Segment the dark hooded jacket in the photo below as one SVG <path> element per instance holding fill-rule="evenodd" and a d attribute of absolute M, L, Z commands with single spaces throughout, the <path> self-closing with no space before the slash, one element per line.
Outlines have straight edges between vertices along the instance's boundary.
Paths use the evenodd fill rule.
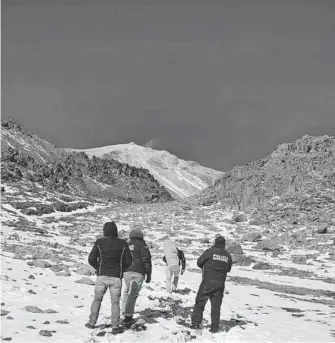
<path fill-rule="evenodd" d="M 96 274 L 99 276 L 103 275 L 122 278 L 124 272 L 132 263 L 132 258 L 128 244 L 124 239 L 118 238 L 118 231 L 115 222 L 106 222 L 103 227 L 104 237 L 97 239 L 88 257 L 88 261 L 91 266 L 96 269 Z"/>
<path fill-rule="evenodd" d="M 125 271 L 130 272 L 136 272 L 148 277 L 151 278 L 152 266 L 151 255 L 148 247 L 146 243 L 143 239 L 143 234 L 141 230 L 136 229 L 131 231 L 129 235 L 130 239 L 129 243 L 129 248 L 133 258 L 131 266 Z"/>
<path fill-rule="evenodd" d="M 224 237 L 220 236 L 215 240 L 215 245 L 204 252 L 198 259 L 197 264 L 199 268 L 202 268 L 203 272 L 203 282 L 209 282 L 216 283 L 222 285 L 223 287 L 226 279 L 227 273 L 231 271 L 232 263 L 232 258 L 230 254 L 225 250 L 225 241 Z"/>

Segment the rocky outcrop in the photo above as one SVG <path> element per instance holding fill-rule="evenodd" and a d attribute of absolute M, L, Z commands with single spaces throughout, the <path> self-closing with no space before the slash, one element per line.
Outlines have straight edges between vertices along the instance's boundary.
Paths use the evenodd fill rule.
<path fill-rule="evenodd" d="M 134 167 L 113 159 L 105 159 L 94 157 L 90 159 L 84 152 L 71 152 L 59 149 L 35 135 L 31 134 L 12 120 L 2 122 L 2 136 L 1 156 L 2 160 L 1 171 L 1 183 L 15 183 L 21 181 L 25 181 L 42 185 L 46 190 L 59 192 L 71 195 L 90 196 L 106 199 L 120 199 L 132 202 L 151 202 L 172 200 L 170 193 L 151 175 L 147 169 Z M 55 210 L 65 212 L 74 210 L 73 205 L 58 203 L 55 209 L 46 207 L 38 210 L 26 210 L 28 214 L 50 213 Z M 77 208 L 85 208 L 85 204 L 76 204 Z"/>
<path fill-rule="evenodd" d="M 256 211 L 260 218 L 265 212 L 269 218 L 270 222 L 282 219 L 298 224 L 313 222 L 326 222 L 331 220 L 335 205 L 335 137 L 326 136 L 316 137 L 306 135 L 291 143 L 282 144 L 269 156 L 242 166 L 235 167 L 216 180 L 213 186 L 206 189 L 198 200 L 208 205 L 220 202 L 229 208 L 242 211 Z M 257 219 L 252 225 L 263 223 L 263 219 Z M 320 233 L 326 231 L 320 229 Z"/>

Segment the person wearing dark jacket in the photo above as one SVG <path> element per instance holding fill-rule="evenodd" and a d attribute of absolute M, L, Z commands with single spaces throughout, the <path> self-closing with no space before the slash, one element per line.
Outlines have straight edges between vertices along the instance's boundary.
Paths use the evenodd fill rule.
<path fill-rule="evenodd" d="M 122 307 L 124 318 L 124 324 L 127 326 L 132 324 L 133 320 L 134 310 L 136 302 L 144 280 L 149 284 L 151 280 L 152 264 L 150 251 L 146 243 L 143 238 L 143 233 L 141 229 L 134 229 L 129 234 L 130 241 L 129 242 L 129 248 L 132 255 L 132 265 L 128 267 L 124 274 L 125 288 L 123 295 Z"/>
<path fill-rule="evenodd" d="M 211 332 L 217 332 L 219 328 L 221 306 L 223 298 L 227 273 L 231 271 L 232 263 L 232 256 L 225 250 L 225 237 L 219 236 L 215 240 L 215 245 L 204 252 L 198 259 L 197 264 L 199 268 L 202 268 L 202 280 L 196 297 L 195 304 L 191 318 L 192 322 L 191 328 L 199 329 L 203 318 L 203 312 L 208 299 L 211 301 Z"/>
<path fill-rule="evenodd" d="M 98 319 L 102 301 L 108 287 L 109 288 L 111 299 L 111 315 L 112 333 L 115 334 L 120 333 L 123 331 L 120 325 L 120 303 L 122 279 L 124 271 L 132 265 L 132 256 L 130 252 L 128 244 L 124 239 L 118 238 L 118 231 L 115 222 L 106 222 L 103 227 L 104 237 L 97 239 L 89 255 L 88 260 L 89 263 L 96 271 L 97 278 L 95 288 L 95 295 L 94 300 L 91 306 L 91 312 L 89 318 L 89 322 L 85 326 L 89 328 L 94 328 Z"/>

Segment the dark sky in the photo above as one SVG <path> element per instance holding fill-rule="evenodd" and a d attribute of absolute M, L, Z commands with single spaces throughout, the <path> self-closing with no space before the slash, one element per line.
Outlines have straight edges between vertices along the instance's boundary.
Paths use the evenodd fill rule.
<path fill-rule="evenodd" d="M 184 159 L 194 160 L 204 165 L 222 170 L 265 156 L 281 143 L 299 138 L 306 133 L 314 135 L 335 134 L 335 0 L 186 0 L 182 1 L 104 0 L 2 0 L 2 119 L 13 117 L 30 131 L 47 137 L 59 147 L 87 148 L 133 141 L 139 144 L 149 142 L 154 148 L 167 150 Z"/>

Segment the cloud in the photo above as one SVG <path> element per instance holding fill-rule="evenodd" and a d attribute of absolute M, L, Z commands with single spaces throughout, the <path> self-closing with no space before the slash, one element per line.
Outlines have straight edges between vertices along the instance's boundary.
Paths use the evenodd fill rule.
<path fill-rule="evenodd" d="M 152 148 L 152 149 L 158 146 L 158 142 L 159 143 L 157 139 L 152 139 L 148 141 L 142 146 L 147 147 Z"/>

